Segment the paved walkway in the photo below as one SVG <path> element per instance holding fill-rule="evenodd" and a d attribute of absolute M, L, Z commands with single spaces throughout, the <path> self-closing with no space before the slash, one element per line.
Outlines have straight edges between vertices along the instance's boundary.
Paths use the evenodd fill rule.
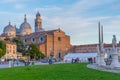
<path fill-rule="evenodd" d="M 7 63 L 3 63 L 5 64 L 0 64 L 0 68 L 9 68 L 9 64 Z M 47 65 L 48 63 L 35 62 L 34 66 L 35 65 Z M 24 63 L 20 63 L 17 65 L 18 64 L 14 64 L 14 67 L 21 66 L 25 66 L 25 64 Z M 31 65 L 33 64 L 28 64 Z"/>
<path fill-rule="evenodd" d="M 88 64 L 87 67 L 90 68 L 103 71 L 111 72 L 116 73 L 120 73 L 120 69 L 112 69 L 108 66 L 105 67 L 96 65 L 97 64 Z"/>
<path fill-rule="evenodd" d="M 8 63 L 3 63 L 5 64 L 0 64 L 0 68 L 10 68 Z M 34 65 L 48 65 L 50 63 L 47 63 L 35 62 Z M 14 63 L 14 67 L 21 66 L 25 66 L 25 64 L 23 63 L 19 63 L 19 65 L 15 64 Z M 56 62 L 54 63 L 52 64 L 59 64 L 64 63 L 66 62 Z M 29 66 L 32 65 L 31 63 Z"/>

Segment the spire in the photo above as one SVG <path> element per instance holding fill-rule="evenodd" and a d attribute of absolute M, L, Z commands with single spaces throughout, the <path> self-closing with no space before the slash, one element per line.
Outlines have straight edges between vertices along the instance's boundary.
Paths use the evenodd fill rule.
<path fill-rule="evenodd" d="M 40 14 L 38 10 L 36 16 L 40 16 Z"/>
<path fill-rule="evenodd" d="M 43 31 L 42 26 L 42 21 L 39 11 L 36 13 L 35 26 L 35 32 L 38 32 Z"/>
<path fill-rule="evenodd" d="M 11 25 L 11 22 L 9 20 L 9 25 Z"/>
<path fill-rule="evenodd" d="M 16 24 L 14 26 L 16 29 Z"/>
<path fill-rule="evenodd" d="M 26 13 L 24 16 L 24 22 L 27 22 Z"/>

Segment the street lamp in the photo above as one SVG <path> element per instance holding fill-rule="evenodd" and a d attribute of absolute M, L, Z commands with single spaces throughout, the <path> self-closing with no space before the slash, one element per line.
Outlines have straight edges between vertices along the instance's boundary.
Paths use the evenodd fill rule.
<path fill-rule="evenodd" d="M 28 46 L 24 49 L 28 52 L 26 52 L 27 62 L 26 60 L 25 65 L 28 65 L 30 60 L 30 55 L 28 49 L 29 46 Z"/>
<path fill-rule="evenodd" d="M 50 57 L 53 57 L 54 56 L 53 52 L 54 52 L 52 47 L 51 49 L 50 47 Z"/>
<path fill-rule="evenodd" d="M 66 46 L 66 56 L 68 52 L 68 48 Z"/>
<path fill-rule="evenodd" d="M 49 60 L 49 64 L 52 64 L 53 53 L 53 49 L 51 47 L 50 49 L 50 55 Z"/>

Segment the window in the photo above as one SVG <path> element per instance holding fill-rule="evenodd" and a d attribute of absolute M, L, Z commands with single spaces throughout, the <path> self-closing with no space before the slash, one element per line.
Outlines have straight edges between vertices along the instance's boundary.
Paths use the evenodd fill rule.
<path fill-rule="evenodd" d="M 42 43 L 43 43 L 45 39 L 43 35 L 42 34 L 39 38 L 39 42 Z"/>
<path fill-rule="evenodd" d="M 35 40 L 33 37 L 32 39 L 33 43 Z"/>
<path fill-rule="evenodd" d="M 27 42 L 26 38 L 25 41 L 26 42 Z"/>
<path fill-rule="evenodd" d="M 58 41 L 61 41 L 61 37 L 58 37 Z"/>
<path fill-rule="evenodd" d="M 40 40 L 43 41 L 43 38 L 41 36 Z"/>

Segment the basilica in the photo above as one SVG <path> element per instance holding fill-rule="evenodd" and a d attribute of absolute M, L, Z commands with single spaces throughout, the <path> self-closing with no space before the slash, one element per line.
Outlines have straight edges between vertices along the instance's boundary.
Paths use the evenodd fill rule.
<path fill-rule="evenodd" d="M 3 33 L 1 36 L 12 38 L 16 37 L 17 36 L 21 37 L 23 41 L 24 42 L 26 47 L 29 47 L 30 43 L 31 45 L 32 43 L 37 45 L 42 53 L 44 53 L 45 56 L 48 57 L 51 55 L 52 55 L 56 58 L 62 59 L 64 55 L 65 56 L 68 52 L 70 52 L 72 47 L 70 43 L 70 37 L 69 35 L 65 35 L 67 34 L 62 30 L 60 28 L 52 30 L 44 30 L 42 27 L 42 21 L 41 16 L 39 12 L 37 12 L 35 19 L 35 27 L 34 25 L 35 32 L 32 32 L 32 30 L 31 25 L 27 22 L 27 18 L 25 14 L 24 19 L 24 21 L 20 26 L 18 29 L 15 25 L 14 27 L 9 21 L 9 24 L 4 28 Z"/>
<path fill-rule="evenodd" d="M 26 15 L 25 14 L 24 22 L 21 24 L 19 29 L 17 28 L 15 27 L 17 26 L 13 26 L 9 21 L 9 23 L 4 29 L 2 36 L 6 37 L 13 38 L 17 36 L 21 36 L 28 35 L 32 33 L 32 29 L 30 25 L 27 21 Z"/>

